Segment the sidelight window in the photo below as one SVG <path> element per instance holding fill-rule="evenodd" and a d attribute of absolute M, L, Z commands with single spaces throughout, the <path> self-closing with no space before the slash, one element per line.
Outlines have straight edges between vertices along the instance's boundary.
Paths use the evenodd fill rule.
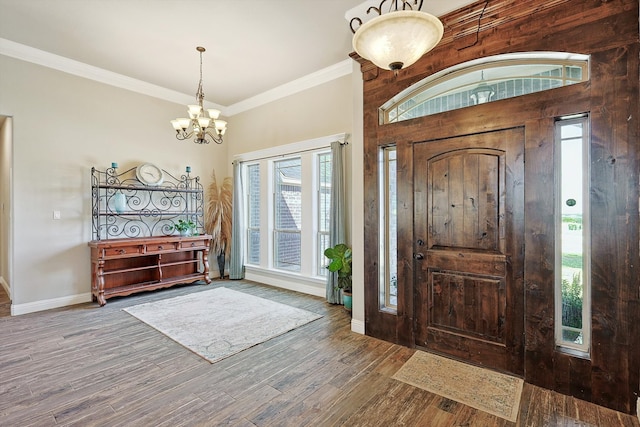
<path fill-rule="evenodd" d="M 558 178 L 556 182 L 556 254 L 555 295 L 556 343 L 560 348 L 571 349 L 585 356 L 589 354 L 590 338 L 590 259 L 589 184 L 589 122 L 587 116 L 557 120 L 555 129 L 556 149 L 556 169 Z"/>
<path fill-rule="evenodd" d="M 380 248 L 379 252 L 380 256 L 380 273 L 379 284 L 380 308 L 395 311 L 397 310 L 397 285 L 398 279 L 397 256 L 397 196 L 396 147 L 386 147 L 380 150 L 380 175 L 379 179 L 380 199 L 380 230 L 379 234 Z"/>

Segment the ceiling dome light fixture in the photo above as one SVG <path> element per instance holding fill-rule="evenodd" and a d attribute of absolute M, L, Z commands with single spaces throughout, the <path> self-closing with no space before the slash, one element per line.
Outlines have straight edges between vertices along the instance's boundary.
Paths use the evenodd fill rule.
<path fill-rule="evenodd" d="M 211 142 L 209 138 L 217 144 L 222 144 L 224 135 L 227 128 L 227 122 L 223 120 L 219 120 L 220 111 L 216 109 L 207 109 L 208 117 L 203 107 L 204 97 L 202 86 L 202 55 L 206 48 L 200 46 L 196 48 L 200 55 L 200 78 L 196 95 L 197 105 L 188 105 L 188 110 L 189 118 L 179 118 L 170 121 L 176 131 L 176 139 L 181 140 L 188 139 L 195 135 L 194 142 L 200 144 L 207 144 Z"/>
<path fill-rule="evenodd" d="M 365 13 L 378 12 L 378 16 L 363 24 L 361 19 L 357 17 L 351 19 L 350 26 L 353 33 L 353 48 L 360 56 L 371 61 L 380 68 L 397 72 L 401 69 L 412 65 L 426 53 L 434 48 L 441 41 L 444 31 L 443 25 L 439 19 L 433 15 L 421 11 L 423 0 L 392 0 L 387 13 L 383 14 L 382 7 L 387 0 L 382 0 L 379 7 L 370 6 Z M 358 28 L 354 30 L 354 23 L 358 22 Z M 416 6 L 415 10 L 411 3 Z"/>

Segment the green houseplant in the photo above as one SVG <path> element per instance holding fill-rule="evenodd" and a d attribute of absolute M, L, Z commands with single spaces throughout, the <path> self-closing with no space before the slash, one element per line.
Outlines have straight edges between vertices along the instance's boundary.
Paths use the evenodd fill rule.
<path fill-rule="evenodd" d="M 173 229 L 179 232 L 181 236 L 189 236 L 193 235 L 196 228 L 196 224 L 189 220 L 187 221 L 180 219 L 179 218 L 178 222 L 173 225 Z"/>
<path fill-rule="evenodd" d="M 336 287 L 342 290 L 344 306 L 347 310 L 351 310 L 352 306 L 352 251 L 350 247 L 343 243 L 339 243 L 333 247 L 328 248 L 324 251 L 324 255 L 331 261 L 326 268 L 331 272 L 336 272 L 338 276 L 337 284 Z"/>

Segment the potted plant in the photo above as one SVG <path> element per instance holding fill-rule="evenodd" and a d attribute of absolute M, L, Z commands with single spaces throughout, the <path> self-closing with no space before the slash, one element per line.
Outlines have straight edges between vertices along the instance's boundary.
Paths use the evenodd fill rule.
<path fill-rule="evenodd" d="M 195 234 L 194 232 L 196 228 L 196 224 L 189 220 L 187 221 L 180 219 L 179 218 L 178 222 L 173 225 L 173 229 L 179 232 L 181 236 L 190 236 Z"/>
<path fill-rule="evenodd" d="M 352 308 L 352 249 L 342 242 L 332 247 L 328 248 L 324 251 L 324 255 L 331 261 L 327 267 L 330 272 L 336 272 L 338 276 L 337 284 L 336 287 L 342 290 L 344 306 L 349 312 Z"/>

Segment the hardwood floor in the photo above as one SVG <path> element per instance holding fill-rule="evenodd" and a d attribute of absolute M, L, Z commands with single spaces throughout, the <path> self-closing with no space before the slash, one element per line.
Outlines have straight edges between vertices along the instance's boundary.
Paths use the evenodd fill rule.
<path fill-rule="evenodd" d="M 7 295 L 0 290 L 0 426 L 336 426 L 640 426 L 636 418 L 526 384 L 517 423 L 512 423 L 392 379 L 393 375 L 412 354 L 413 350 L 350 332 L 350 316 L 340 307 L 327 305 L 322 299 L 244 281 L 214 281 L 210 286 L 192 285 L 112 299 L 104 307 L 88 304 L 9 318 Z M 323 318 L 214 364 L 208 362 L 121 310 L 127 306 L 210 289 L 223 286 L 323 314 Z"/>

